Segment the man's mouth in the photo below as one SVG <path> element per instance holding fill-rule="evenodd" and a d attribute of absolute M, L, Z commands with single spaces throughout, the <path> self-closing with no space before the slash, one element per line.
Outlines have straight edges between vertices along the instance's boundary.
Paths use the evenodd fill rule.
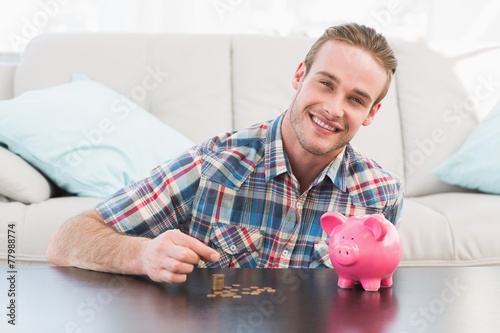
<path fill-rule="evenodd" d="M 339 131 L 340 130 L 327 124 L 322 121 L 315 116 L 312 116 L 312 118 L 313 122 L 314 122 L 321 127 L 335 133 Z"/>

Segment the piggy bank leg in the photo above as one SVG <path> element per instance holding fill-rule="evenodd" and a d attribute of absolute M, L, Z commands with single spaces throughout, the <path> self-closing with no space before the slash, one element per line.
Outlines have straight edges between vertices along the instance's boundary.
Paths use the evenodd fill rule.
<path fill-rule="evenodd" d="M 379 279 L 363 279 L 362 278 L 361 283 L 363 287 L 366 291 L 378 291 L 381 285 L 381 280 Z"/>
<path fill-rule="evenodd" d="M 391 287 L 393 283 L 392 275 L 388 277 L 387 277 L 383 279 L 382 279 L 381 283 L 381 287 Z"/>
<path fill-rule="evenodd" d="M 338 282 L 338 286 L 341 288 L 352 288 L 354 287 L 355 281 L 349 278 L 345 277 L 339 276 Z"/>

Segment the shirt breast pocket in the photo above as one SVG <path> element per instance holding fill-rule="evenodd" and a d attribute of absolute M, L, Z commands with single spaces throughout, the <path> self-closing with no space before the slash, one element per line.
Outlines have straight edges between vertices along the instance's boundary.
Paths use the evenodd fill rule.
<path fill-rule="evenodd" d="M 309 268 L 333 268 L 330 258 L 329 251 L 329 245 L 327 240 L 321 239 L 316 241 L 313 248 L 313 251 Z"/>
<path fill-rule="evenodd" d="M 219 252 L 220 256 L 219 261 L 212 263 L 202 263 L 198 265 L 201 267 L 239 267 L 244 268 L 257 267 L 257 265 L 263 243 L 263 236 L 258 228 L 250 228 L 218 222 L 211 225 L 213 226 L 210 235 L 210 245 Z"/>

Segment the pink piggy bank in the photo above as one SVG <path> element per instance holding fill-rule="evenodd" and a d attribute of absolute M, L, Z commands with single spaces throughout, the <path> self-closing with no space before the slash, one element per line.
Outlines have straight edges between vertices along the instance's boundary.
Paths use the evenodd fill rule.
<path fill-rule="evenodd" d="M 391 223 L 381 214 L 353 216 L 348 218 L 338 212 L 327 212 L 321 216 L 321 224 L 324 231 L 330 236 L 329 245 L 329 253 L 332 264 L 339 275 L 338 286 L 342 288 L 352 288 L 356 282 L 360 282 L 365 290 L 376 291 L 381 287 L 392 287 L 392 275 L 400 263 L 402 252 L 402 248 L 399 234 L 395 226 Z"/>

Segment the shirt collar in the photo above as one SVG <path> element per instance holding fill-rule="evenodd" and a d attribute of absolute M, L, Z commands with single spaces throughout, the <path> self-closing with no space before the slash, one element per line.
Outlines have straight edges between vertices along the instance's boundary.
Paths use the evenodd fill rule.
<path fill-rule="evenodd" d="M 281 174 L 285 173 L 292 174 L 283 146 L 281 127 L 285 112 L 269 123 L 269 129 L 266 136 L 265 151 L 265 170 L 266 182 Z M 330 164 L 321 172 L 312 185 L 313 186 L 323 181 L 326 176 L 341 190 L 345 191 L 347 182 L 346 180 L 338 176 L 346 174 L 343 172 L 338 172 L 345 157 L 346 146 Z"/>
<path fill-rule="evenodd" d="M 266 136 L 265 151 L 265 172 L 266 182 L 281 174 L 287 172 L 291 174 L 288 169 L 288 165 L 286 156 L 284 150 L 281 132 L 281 126 L 285 113 L 282 113 L 281 115 L 272 121 L 269 125 L 269 129 Z"/>
<path fill-rule="evenodd" d="M 338 172 L 344 159 L 346 148 L 345 146 L 342 150 L 331 163 L 327 166 L 323 172 L 324 172 L 326 177 L 327 175 L 333 183 L 340 189 L 336 182 L 338 177 Z"/>
<path fill-rule="evenodd" d="M 351 145 L 347 144 L 342 152 L 337 156 L 336 161 L 338 158 L 339 162 L 334 174 L 330 175 L 330 177 L 337 188 L 345 193 L 347 191 L 347 187 L 349 171 L 349 165 L 351 164 L 353 149 Z"/>

